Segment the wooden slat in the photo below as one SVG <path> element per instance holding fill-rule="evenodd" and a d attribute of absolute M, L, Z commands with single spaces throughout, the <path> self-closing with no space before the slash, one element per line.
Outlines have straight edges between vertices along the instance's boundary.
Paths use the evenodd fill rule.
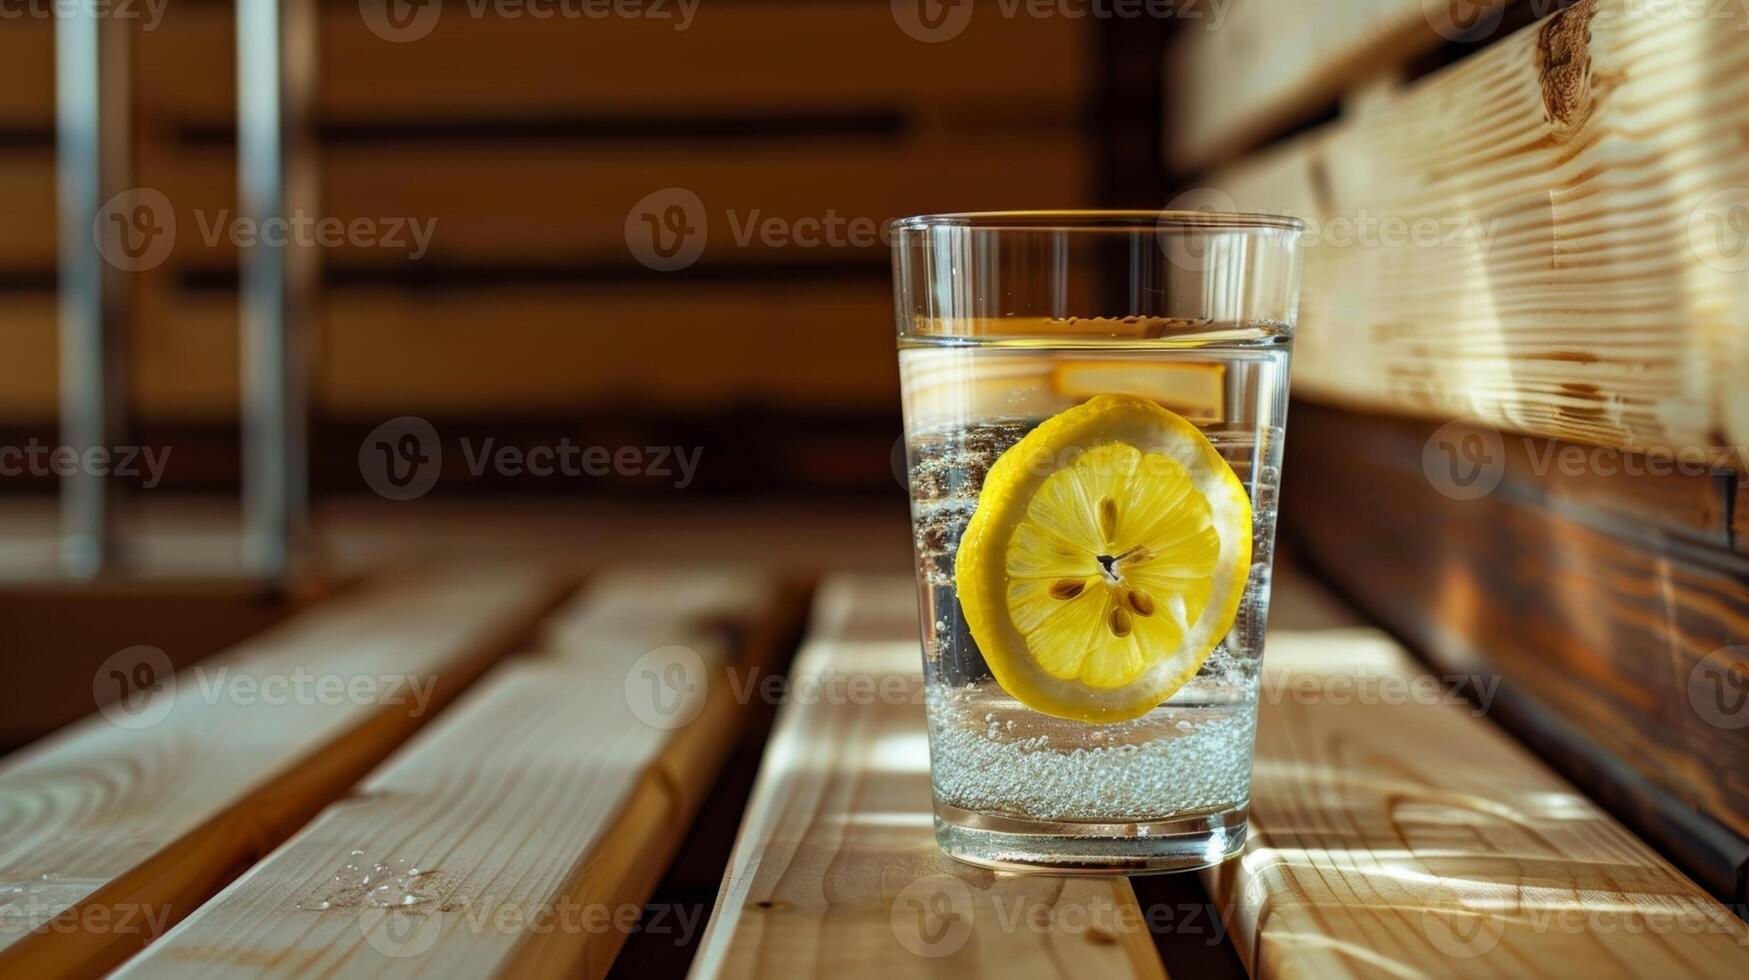
<path fill-rule="evenodd" d="M 1657 16 L 1632 0 L 1584 0 L 1422 83 L 1397 99 L 1213 179 L 1241 208 L 1292 211 L 1313 220 L 1324 240 L 1307 248 L 1301 327 L 1295 363 L 1296 394 L 1364 409 L 1448 417 L 1473 416 L 1508 429 L 1585 442 L 1644 449 L 1703 450 L 1724 461 L 1749 437 L 1748 389 L 1737 382 L 1749 368 L 1749 295 L 1739 271 L 1743 243 L 1730 240 L 1749 202 L 1733 188 L 1749 187 L 1749 30 L 1749 9 L 1708 4 L 1706 17 Z M 1392 246 L 1377 229 L 1388 220 L 1399 243 L 1422 222 L 1421 243 Z M 1353 232 L 1363 218 L 1376 230 Z"/>
<path fill-rule="evenodd" d="M 26 16 L 8 19 L 0 33 L 0 60 L 6 84 L 0 86 L 0 128 L 32 128 L 45 131 L 52 126 L 54 91 L 54 17 Z"/>
<path fill-rule="evenodd" d="M 1164 977 L 1129 883 L 1121 878 L 1072 879 L 999 875 L 954 864 L 933 841 L 913 583 L 908 578 L 829 580 L 818 597 L 813 635 L 791 673 L 796 689 L 825 691 L 831 679 L 861 678 L 882 696 L 797 698 L 783 707 L 691 976 L 696 978 L 763 977 L 1051 976 Z"/>
<path fill-rule="evenodd" d="M 579 256 L 598 264 L 630 265 L 625 224 L 647 194 L 675 186 L 691 190 L 704 205 L 704 257 L 717 263 L 774 265 L 884 258 L 883 225 L 896 217 L 946 209 L 1061 205 L 1082 202 L 1091 188 L 1091 162 L 1082 139 L 1066 129 L 1053 135 L 1000 133 L 961 138 L 851 138 L 789 146 L 778 140 L 730 145 L 704 155 L 682 149 L 613 145 L 598 147 L 454 143 L 334 148 L 322 154 L 320 211 L 308 217 L 334 222 L 326 261 L 343 267 L 367 265 L 416 269 L 419 261 L 493 265 Z M 174 209 L 175 243 L 163 268 L 224 269 L 236 261 L 237 212 L 234 157 L 226 151 L 159 149 L 142 159 L 141 184 L 163 191 Z M 8 205 L 12 231 L 0 245 L 0 264 L 21 271 L 49 271 L 56 260 L 53 153 L 47 148 L 0 152 L 0 201 Z M 369 222 L 367 239 L 340 235 L 341 229 L 360 219 Z M 940 171 L 937 180 L 916 181 L 921 171 Z"/>
<path fill-rule="evenodd" d="M 1486 721 L 1450 697 L 1383 634 L 1363 627 L 1292 631 L 1277 614 L 1267 644 L 1248 843 L 1243 857 L 1203 873 L 1211 893 L 1228 914 L 1233 937 L 1254 978 L 1453 976 L 1741 977 L 1749 968 L 1749 927 Z M 1415 684 L 1436 697 L 1412 696 Z"/>
<path fill-rule="evenodd" d="M 430 34 L 410 43 L 394 43 L 371 33 L 356 4 L 324 4 L 319 45 L 321 64 L 317 112 L 321 119 L 360 118 L 418 121 L 509 112 L 520 118 L 591 113 L 614 119 L 648 118 L 651 114 L 901 109 L 921 120 L 992 123 L 1075 118 L 1090 83 L 1093 49 L 1079 23 L 1056 18 L 1002 17 L 990 2 L 951 43 L 925 44 L 902 32 L 888 4 L 751 0 L 698 10 L 688 27 L 646 18 L 507 17 L 446 5 Z M 205 3 L 169 6 L 162 27 L 141 37 L 140 68 L 156 80 L 147 109 L 160 120 L 225 122 L 234 116 L 232 21 L 228 6 Z M 492 64 L 490 83 L 460 66 Z"/>
<path fill-rule="evenodd" d="M 498 16 L 490 3 L 479 18 L 466 5 L 446 6 L 430 34 L 413 43 L 394 43 L 372 34 L 355 3 L 323 4 L 318 116 L 423 119 L 513 111 L 534 116 L 579 112 L 634 119 L 655 113 L 756 112 L 786 108 L 830 111 L 904 109 L 934 120 L 1001 122 L 1074 119 L 1088 90 L 1093 49 L 1081 24 L 1059 18 L 1003 17 L 989 0 L 951 43 L 924 44 L 902 32 L 888 5 L 868 2 L 822 4 L 803 0 L 753 0 L 715 7 L 703 4 L 687 28 L 652 19 Z M 152 81 L 139 92 L 142 120 L 150 127 L 194 122 L 224 124 L 234 118 L 234 21 L 229 4 L 197 1 L 162 5 L 162 19 L 138 37 L 139 75 Z M 53 60 L 52 17 L 11 18 L 0 33 L 0 61 L 8 84 L 0 87 L 0 129 L 52 126 Z M 457 66 L 492 64 L 491 84 Z"/>
<path fill-rule="evenodd" d="M 1203 1 L 1186 4 L 1186 10 L 1205 13 L 1189 20 L 1166 55 L 1168 163 L 1183 173 L 1231 159 L 1241 150 L 1261 143 L 1284 127 L 1330 103 L 1367 79 L 1398 70 L 1406 61 L 1449 40 L 1460 18 L 1476 17 L 1478 23 L 1497 22 L 1508 0 L 1345 0 L 1339 3 L 1307 3 L 1302 0 L 1234 0 L 1228 5 Z"/>
<path fill-rule="evenodd" d="M 327 414 L 376 418 L 384 412 L 555 412 L 612 399 L 670 410 L 735 403 L 878 408 L 897 403 L 890 287 L 873 275 L 845 282 L 829 278 L 784 282 L 687 282 L 682 274 L 638 283 L 455 290 L 358 287 L 332 291 L 321 314 L 312 378 L 313 400 Z M 195 420 L 232 419 L 237 407 L 237 304 L 232 293 L 202 291 L 149 298 L 137 339 L 137 410 L 148 419 Z M 21 378 L 20 387 L 0 393 L 0 406 L 15 423 L 53 419 L 54 307 L 49 296 L 1 296 L 0 356 L 17 357 L 0 372 Z M 797 356 L 807 357 L 808 371 L 794 370 Z"/>
<path fill-rule="evenodd" d="M 1738 692 L 1712 688 L 1711 665 L 1730 666 L 1730 651 L 1749 635 L 1749 562 L 1727 550 L 1719 535 L 1702 547 L 1674 524 L 1687 507 L 1647 494 L 1630 510 L 1605 509 L 1581 498 L 1550 493 L 1550 482 L 1509 461 L 1489 494 L 1461 500 L 1446 492 L 1454 484 L 1430 482 L 1424 450 L 1441 429 L 1431 423 L 1381 419 L 1301 405 L 1295 408 L 1282 522 L 1324 573 L 1370 614 L 1451 671 L 1482 671 L 1502 678 L 1502 707 L 1524 704 L 1504 720 L 1539 741 L 1538 750 L 1632 822 L 1640 832 L 1719 894 L 1735 894 L 1749 857 L 1749 730 L 1708 700 L 1719 696 L 1727 706 Z M 1625 477 L 1614 482 L 1593 474 L 1587 482 L 1675 486 L 1671 498 L 1682 496 L 1686 478 Z M 1628 462 L 1616 454 L 1601 458 L 1607 465 Z M 1694 479 L 1725 493 L 1711 477 Z M 1561 448 L 1537 444 L 1539 454 Z"/>
<path fill-rule="evenodd" d="M 183 977 L 197 971 L 261 977 L 312 976 L 603 976 L 624 938 L 625 909 L 639 908 L 684 834 L 747 710 L 719 671 L 760 667 L 780 629 L 778 595 L 770 579 L 754 571 L 725 570 L 605 573 L 547 628 L 537 652 L 506 661 L 438 723 L 390 759 L 347 800 L 338 803 L 118 974 L 129 977 Z M 356 848 L 375 860 L 406 859 L 424 871 L 419 889 L 430 901 L 384 917 L 359 888 L 335 888 L 329 880 Z M 639 685 L 647 651 L 683 643 L 706 669 L 669 692 L 664 715 Z M 719 628 L 730 620 L 750 630 L 746 655 L 738 660 Z"/>
<path fill-rule="evenodd" d="M 162 650 L 173 667 L 179 670 L 231 647 L 333 592 L 340 585 L 317 581 L 288 591 L 273 583 L 245 578 L 156 578 L 144 576 L 93 583 L 0 581 L 0 637 L 4 637 L 4 656 L 0 656 L 0 751 L 32 742 L 89 714 L 94 706 L 92 680 L 100 665 L 116 651 L 142 644 Z M 5 562 L 8 572 L 21 571 L 20 563 Z"/>
<path fill-rule="evenodd" d="M 410 267 L 423 260 L 506 264 L 578 255 L 629 266 L 625 224 L 646 195 L 672 186 L 691 190 L 704 205 L 704 257 L 717 262 L 783 264 L 885 257 L 882 227 L 893 218 L 933 211 L 1058 206 L 1084 203 L 1093 186 L 1088 148 L 1075 130 L 982 134 L 938 138 L 897 136 L 812 141 L 794 145 L 774 139 L 699 149 L 631 145 L 447 143 L 331 147 L 321 154 L 319 218 L 335 222 L 323 252 L 325 264 Z M 235 262 L 235 157 L 229 151 L 156 148 L 140 160 L 140 183 L 163 191 L 174 209 L 176 238 L 165 267 L 223 268 Z M 0 201 L 11 205 L 11 233 L 0 241 L 0 264 L 49 270 L 57 258 L 52 149 L 0 154 Z M 341 228 L 357 220 L 369 221 L 368 239 L 341 237 Z"/>
<path fill-rule="evenodd" d="M 9 975 L 92 975 L 113 966 L 198 905 L 360 777 L 505 650 L 556 598 L 555 578 L 530 568 L 505 567 L 398 577 L 342 595 L 177 678 L 173 688 L 145 714 L 96 716 L 0 765 L 0 883 L 25 891 L 13 900 L 25 910 L 0 937 L 0 972 Z M 131 661 L 115 664 L 131 677 Z"/>

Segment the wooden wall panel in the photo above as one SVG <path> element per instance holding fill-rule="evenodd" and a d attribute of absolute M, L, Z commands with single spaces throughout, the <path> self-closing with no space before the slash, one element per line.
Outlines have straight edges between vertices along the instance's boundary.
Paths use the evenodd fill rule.
<path fill-rule="evenodd" d="M 859 410 L 872 405 L 897 405 L 889 287 L 879 276 L 689 283 L 677 276 L 673 282 L 650 276 L 622 283 L 486 288 L 348 288 L 329 291 L 320 314 L 311 382 L 313 410 L 329 416 L 377 417 L 386 412 L 533 414 L 615 405 L 624 411 L 692 411 L 732 405 Z M 235 419 L 239 395 L 236 295 L 222 290 L 170 294 L 147 304 L 136 343 L 135 397 L 142 414 L 159 421 L 206 422 Z M 27 384 L 0 388 L 0 409 L 14 425 L 51 419 L 56 387 L 54 306 L 46 298 L 21 301 L 0 294 L 0 354 Z"/>
<path fill-rule="evenodd" d="M 611 143 L 446 140 L 329 145 L 320 155 L 320 209 L 311 218 L 373 221 L 383 235 L 408 220 L 430 229 L 429 249 L 395 248 L 343 241 L 323 250 L 326 265 L 386 265 L 425 257 L 494 263 L 564 259 L 614 265 L 631 264 L 624 223 L 647 194 L 674 186 L 693 191 L 705 207 L 708 235 L 702 260 L 731 264 L 841 262 L 854 255 L 880 265 L 888 260 L 879 229 L 891 219 L 930 211 L 1051 205 L 1065 189 L 1091 185 L 1089 153 L 1077 140 L 1040 140 L 1035 134 L 1002 132 L 960 136 L 858 136 L 804 141 L 695 141 L 676 147 L 634 142 Z M 176 239 L 167 264 L 204 269 L 235 268 L 237 250 L 232 231 L 237 212 L 235 152 L 228 148 L 157 145 L 141 156 L 138 183 L 163 191 L 174 212 Z M 11 232 L 0 238 L 0 265 L 51 270 L 57 257 L 53 150 L 43 149 L 0 153 L 0 200 L 13 202 Z M 836 233 L 805 229 L 797 242 L 793 224 L 802 219 L 836 223 Z M 773 235 L 761 231 L 774 218 L 783 225 Z"/>
<path fill-rule="evenodd" d="M 1438 444 L 1452 432 L 1426 423 L 1369 417 L 1296 404 L 1284 481 L 1283 531 L 1294 537 L 1317 567 L 1360 605 L 1449 671 L 1501 676 L 1508 721 L 1589 790 L 1626 809 L 1625 818 L 1667 851 L 1686 852 L 1688 869 L 1717 893 L 1731 894 L 1749 848 L 1749 702 L 1730 707 L 1744 692 L 1713 690 L 1749 642 L 1749 563 L 1724 547 L 1726 502 L 1737 488 L 1724 477 L 1707 475 L 1550 477 L 1531 462 L 1561 447 L 1547 440 L 1509 436 L 1477 458 L 1496 461 L 1483 481 L 1460 487 L 1439 470 L 1450 457 Z M 1606 495 L 1596 488 L 1607 481 L 1636 486 L 1625 495 Z M 1590 455 L 1607 467 L 1626 457 Z"/>
<path fill-rule="evenodd" d="M 983 122 L 1076 118 L 1090 89 L 1092 49 L 1089 34 L 1065 18 L 999 17 L 994 2 L 982 2 L 962 34 L 945 43 L 922 43 L 901 30 L 888 4 L 755 0 L 717 6 L 702 3 L 683 31 L 673 19 L 500 16 L 477 2 L 446 4 L 429 32 L 398 44 L 372 32 L 354 2 L 323 6 L 318 111 L 324 119 L 355 118 L 397 121 L 465 116 L 650 118 L 652 114 L 755 113 L 786 109 L 842 113 L 853 110 L 902 110 L 934 121 Z M 163 27 L 142 38 L 141 69 L 153 78 L 150 98 L 154 113 L 173 120 L 229 120 L 234 104 L 234 89 L 211 82 L 232 72 L 232 22 L 228 5 L 192 3 L 167 13 Z"/>
<path fill-rule="evenodd" d="M 1190 18 L 1167 54 L 1168 162 L 1181 173 L 1224 161 L 1370 80 L 1397 72 L 1408 59 L 1472 31 L 1485 35 L 1489 24 L 1498 25 L 1511 0 L 1348 0 L 1313 4 L 1298 0 L 1234 0 L 1224 9 L 1206 0 L 1190 0 L 1185 9 L 1207 13 Z"/>
<path fill-rule="evenodd" d="M 1095 77 L 1093 33 L 1085 21 L 998 15 L 989 3 L 951 43 L 927 44 L 905 33 L 888 4 L 750 0 L 696 9 L 692 22 L 505 15 L 496 4 L 446 3 L 430 34 L 398 44 L 374 32 L 358 3 L 322 3 L 317 114 L 320 218 L 414 220 L 431 229 L 429 250 L 413 261 L 413 247 L 322 247 L 325 282 L 313 383 L 318 411 L 558 411 L 627 398 L 696 410 L 750 402 L 871 412 L 896 404 L 885 249 L 877 230 L 890 218 L 923 211 L 1088 205 L 1096 177 L 1089 113 Z M 192 1 L 165 6 L 161 23 L 136 35 L 136 184 L 164 191 L 175 211 L 176 245 L 164 265 L 136 276 L 142 311 L 134 332 L 136 405 L 147 420 L 229 422 L 238 399 L 234 296 L 228 289 L 238 250 L 217 223 L 235 218 L 233 6 L 227 2 Z M 52 137 L 52 32 L 35 23 L 0 36 L 0 207 L 9 217 L 0 262 L 0 410 L 13 425 L 45 425 L 55 416 L 52 276 L 57 256 Z M 626 222 L 645 195 L 674 186 L 699 195 L 710 231 L 696 268 L 655 276 L 627 248 Z M 836 242 L 810 245 L 811 223 L 846 222 Z M 746 222 L 776 218 L 778 239 L 751 234 Z"/>
<path fill-rule="evenodd" d="M 1374 411 L 1442 417 L 1473 416 L 1509 430 L 1631 448 L 1701 449 L 1729 461 L 1749 433 L 1749 290 L 1749 236 L 1749 45 L 1749 9 L 1708 4 L 1706 17 L 1658 16 L 1631 0 L 1584 0 L 1380 104 L 1216 176 L 1211 183 L 1243 209 L 1288 210 L 1311 220 L 1322 239 L 1308 247 L 1295 390 L 1308 398 Z"/>

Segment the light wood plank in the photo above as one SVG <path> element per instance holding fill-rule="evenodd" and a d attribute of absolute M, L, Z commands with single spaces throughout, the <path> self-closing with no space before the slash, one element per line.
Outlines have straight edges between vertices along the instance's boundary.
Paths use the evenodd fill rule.
<path fill-rule="evenodd" d="M 1303 0 L 1231 0 L 1230 5 L 1194 0 L 1185 9 L 1205 13 L 1188 20 L 1166 54 L 1168 129 L 1166 136 L 1168 163 L 1183 173 L 1228 160 L 1379 75 L 1393 73 L 1413 57 L 1463 35 L 1463 28 L 1499 24 L 1509 0 L 1349 0 L 1338 3 L 1308 3 Z"/>
<path fill-rule="evenodd" d="M 1470 416 L 1510 430 L 1635 449 L 1700 450 L 1727 462 L 1749 433 L 1749 293 L 1742 270 L 1749 262 L 1749 35 L 1749 8 L 1707 4 L 1707 17 L 1652 16 L 1632 0 L 1585 0 L 1415 87 L 1391 104 L 1303 139 L 1213 180 L 1241 209 L 1288 210 L 1313 220 L 1324 240 L 1307 248 L 1301 328 L 1295 367 L 1296 394 L 1366 410 L 1445 417 Z M 1340 243 L 1362 219 L 1392 222 L 1400 238 L 1420 222 L 1427 237 L 1398 248 L 1376 231 Z"/>
<path fill-rule="evenodd" d="M 1326 625 L 1298 632 L 1278 608 L 1268 638 L 1247 847 L 1242 857 L 1203 873 L 1210 892 L 1229 917 L 1234 941 L 1255 978 L 1457 976 L 1741 977 L 1749 970 L 1749 927 L 1473 710 L 1451 699 L 1385 635 L 1371 628 Z"/>
<path fill-rule="evenodd" d="M 404 748 L 361 785 L 122 971 L 123 977 L 252 976 L 602 976 L 626 937 L 625 924 L 647 898 L 733 742 L 746 707 L 717 673 L 730 664 L 743 671 L 769 654 L 778 618 L 776 589 L 765 574 L 728 569 L 605 573 L 552 622 L 536 652 L 507 660 L 438 723 Z M 338 887 L 329 881 L 355 848 L 376 860 L 405 859 L 422 869 L 414 890 L 429 900 L 388 914 L 370 903 L 364 886 Z M 639 685 L 639 670 L 687 661 L 648 658 L 647 653 L 684 642 L 698 671 L 657 703 Z M 728 618 L 752 632 L 741 660 L 716 625 Z M 673 923 L 696 928 L 699 909 Z"/>
<path fill-rule="evenodd" d="M 188 913 L 359 778 L 505 650 L 556 599 L 558 581 L 539 569 L 484 566 L 470 572 L 448 571 L 396 577 L 341 595 L 160 686 L 161 694 L 135 703 L 139 711 L 98 714 L 0 765 L 0 884 L 20 889 L 0 940 L 0 972 L 9 975 L 91 975 L 110 967 Z M 147 653 L 133 658 L 123 651 L 113 666 L 132 678 L 135 663 L 153 664 Z"/>
<path fill-rule="evenodd" d="M 797 698 L 785 705 L 767 751 L 705 939 L 694 963 L 693 978 L 997 976 L 1010 980 L 1042 976 L 1163 977 L 1163 970 L 1129 884 L 1121 878 L 1081 879 L 997 875 L 950 862 L 933 842 L 914 584 L 908 577 L 826 583 L 816 604 L 815 631 L 792 671 L 792 684 L 827 691 L 836 678 L 851 693 L 850 677 L 886 696 Z"/>

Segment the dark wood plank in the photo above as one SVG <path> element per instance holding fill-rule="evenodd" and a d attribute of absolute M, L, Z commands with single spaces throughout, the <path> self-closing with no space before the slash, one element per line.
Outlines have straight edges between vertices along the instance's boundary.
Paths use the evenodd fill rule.
<path fill-rule="evenodd" d="M 1704 506 L 1709 477 L 1677 478 L 1667 489 L 1600 490 L 1618 478 L 1597 474 L 1549 485 L 1516 465 L 1506 466 L 1497 487 L 1472 499 L 1441 470 L 1440 429 L 1431 423 L 1378 419 L 1296 404 L 1284 489 L 1283 532 L 1294 537 L 1313 563 L 1362 607 L 1448 670 L 1502 676 L 1501 710 L 1551 749 L 1552 760 L 1596 793 L 1609 793 L 1630 823 L 1668 851 L 1686 851 L 1684 866 L 1717 894 L 1730 897 L 1738 887 L 1749 834 L 1749 704 L 1715 703 L 1749 639 L 1749 564 L 1717 543 L 1723 510 Z"/>

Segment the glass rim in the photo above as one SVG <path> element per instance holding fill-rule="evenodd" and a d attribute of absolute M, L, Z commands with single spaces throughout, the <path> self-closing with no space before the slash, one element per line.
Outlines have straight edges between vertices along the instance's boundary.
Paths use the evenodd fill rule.
<path fill-rule="evenodd" d="M 1237 212 L 1162 210 L 1017 210 L 1013 211 L 957 212 L 918 215 L 895 219 L 890 226 L 894 231 L 916 231 L 937 228 L 954 228 L 985 231 L 1054 232 L 1062 231 L 1165 232 L 1184 230 L 1243 233 L 1248 232 L 1303 232 L 1307 226 L 1304 220 L 1287 215 L 1252 212 Z"/>

